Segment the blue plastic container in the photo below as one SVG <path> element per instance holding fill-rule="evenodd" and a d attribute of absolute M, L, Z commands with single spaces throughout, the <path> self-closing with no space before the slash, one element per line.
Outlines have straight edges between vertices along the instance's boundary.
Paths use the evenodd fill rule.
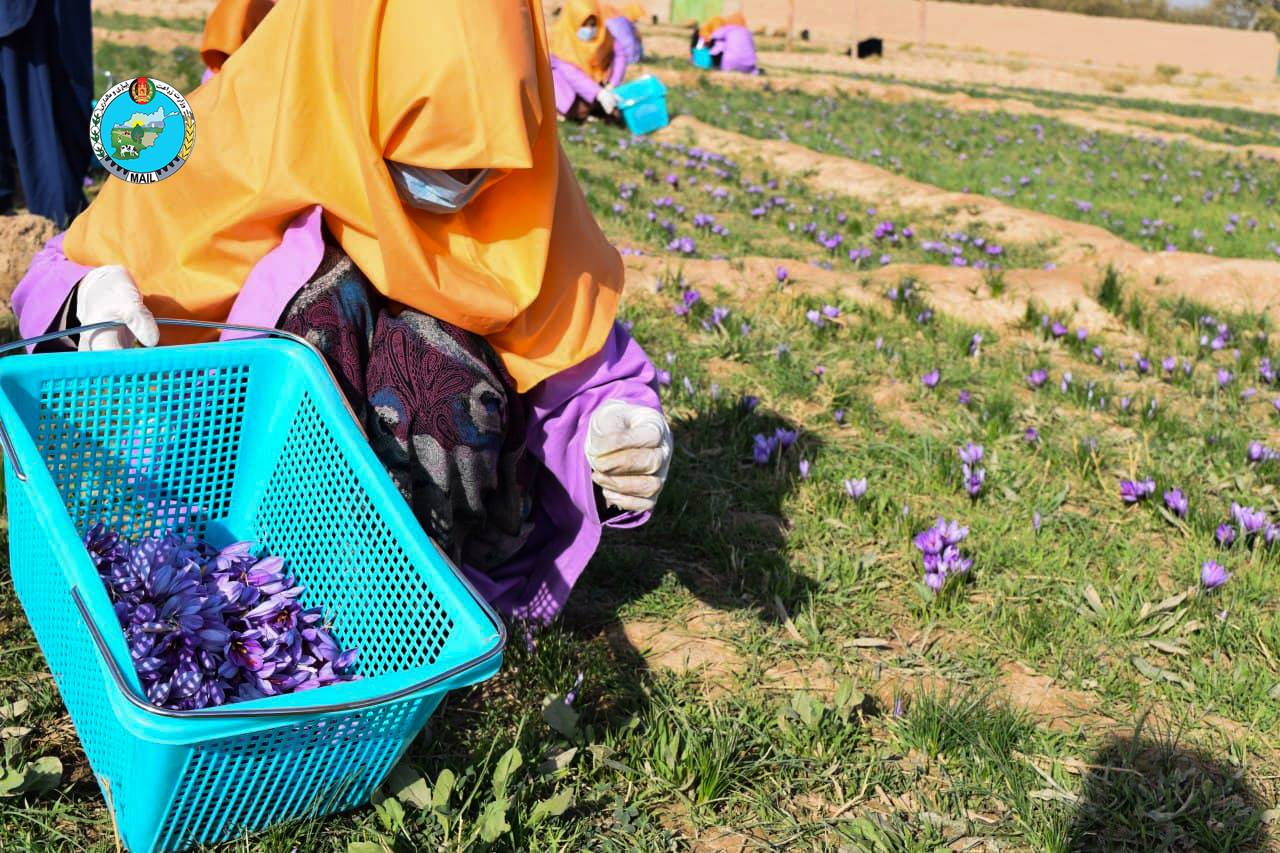
<path fill-rule="evenodd" d="M 692 61 L 695 66 L 701 69 L 708 70 L 712 69 L 714 65 L 710 49 L 706 47 L 694 47 L 692 50 Z"/>
<path fill-rule="evenodd" d="M 311 818 L 364 805 L 449 690 L 482 681 L 498 670 L 506 632 L 498 618 L 429 539 L 373 454 L 318 355 L 298 341 L 240 341 L 112 352 L 23 355 L 0 360 L 0 405 L 13 582 L 128 850 L 144 853 L 215 842 L 286 820 Z M 169 530 L 202 536 L 216 545 L 251 539 L 285 560 L 306 587 L 303 604 L 324 605 L 339 643 L 360 648 L 358 681 L 194 712 L 176 712 L 150 706 L 143 694 L 108 596 L 81 541 L 82 533 L 100 521 L 133 538 Z"/>
<path fill-rule="evenodd" d="M 639 135 L 647 134 L 665 127 L 670 123 L 666 98 L 667 88 L 653 75 L 646 75 L 616 87 L 615 92 L 619 100 L 619 107 L 629 130 L 634 134 Z"/>

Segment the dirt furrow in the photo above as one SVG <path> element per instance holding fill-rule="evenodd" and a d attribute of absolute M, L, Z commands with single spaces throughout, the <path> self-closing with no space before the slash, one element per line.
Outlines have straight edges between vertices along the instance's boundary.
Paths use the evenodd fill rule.
<path fill-rule="evenodd" d="M 792 143 L 757 139 L 713 127 L 684 116 L 675 118 L 659 138 L 699 146 L 740 159 L 761 158 L 776 168 L 805 177 L 815 188 L 929 213 L 944 213 L 960 230 L 980 223 L 997 232 L 1002 240 L 1032 242 L 1055 241 L 1059 267 L 1049 271 L 1009 271 L 1006 276 L 1014 293 L 1021 289 L 1045 303 L 1067 297 L 1077 301 L 1087 300 L 1105 265 L 1114 264 L 1135 286 L 1157 298 L 1183 296 L 1224 309 L 1266 312 L 1280 320 L 1280 262 L 1246 259 L 1228 259 L 1192 253 L 1149 253 L 1101 228 L 1011 206 L 991 198 L 948 191 L 896 175 L 872 165 L 832 155 L 821 154 Z M 981 274 L 972 270 L 919 266 L 921 277 L 966 282 L 965 289 L 979 286 Z M 901 274 L 906 268 L 891 264 L 888 274 Z"/>

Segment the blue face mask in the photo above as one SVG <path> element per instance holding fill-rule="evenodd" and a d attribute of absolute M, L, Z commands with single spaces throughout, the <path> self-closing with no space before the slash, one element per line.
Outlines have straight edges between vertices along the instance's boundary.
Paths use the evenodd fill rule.
<path fill-rule="evenodd" d="M 580 40 L 584 42 L 590 42 L 595 39 L 598 31 L 598 28 L 594 26 L 583 26 L 577 30 L 577 35 Z"/>
<path fill-rule="evenodd" d="M 467 183 L 461 182 L 445 171 L 411 166 L 388 161 L 387 165 L 402 202 L 408 206 L 440 214 L 456 213 L 469 203 L 486 181 L 490 170 L 481 170 Z"/>

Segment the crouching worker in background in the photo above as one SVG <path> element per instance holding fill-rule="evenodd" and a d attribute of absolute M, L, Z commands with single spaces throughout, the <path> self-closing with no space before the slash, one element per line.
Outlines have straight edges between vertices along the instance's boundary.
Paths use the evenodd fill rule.
<path fill-rule="evenodd" d="M 428 533 L 498 609 L 512 616 L 548 620 L 558 612 L 599 542 L 602 526 L 642 524 L 664 484 L 672 447 L 650 360 L 614 319 L 624 280 L 621 259 L 597 227 L 558 143 L 554 96 L 540 3 L 527 0 L 281 0 L 214 78 L 190 96 L 200 132 L 190 160 L 170 178 L 144 186 L 110 180 L 88 210 L 37 256 L 12 301 L 27 336 L 107 320 L 127 324 L 64 343 L 93 351 L 191 340 L 191 330 L 158 329 L 152 315 L 274 326 L 305 337 L 319 348 L 362 421 L 375 451 Z M 424 51 L 422 33 L 442 35 Z"/>
<path fill-rule="evenodd" d="M 627 59 L 622 50 L 616 50 L 613 37 L 604 23 L 604 13 L 596 0 L 568 0 L 550 31 L 551 68 L 556 109 L 561 116 L 580 122 L 592 116 L 617 122 L 622 121 L 618 111 L 618 99 L 612 90 L 624 80 L 627 68 Z"/>
<path fill-rule="evenodd" d="M 644 53 L 642 40 L 635 24 L 644 16 L 644 8 L 638 4 L 634 3 L 623 9 L 602 4 L 601 8 L 606 20 L 606 27 L 613 39 L 615 52 L 621 55 L 627 67 L 638 64 L 643 61 Z"/>
<path fill-rule="evenodd" d="M 718 70 L 751 74 L 759 73 L 754 38 L 742 14 L 738 12 L 726 17 L 714 17 L 703 23 L 695 32 L 693 39 L 693 48 L 703 47 L 709 50 L 713 67 Z"/>

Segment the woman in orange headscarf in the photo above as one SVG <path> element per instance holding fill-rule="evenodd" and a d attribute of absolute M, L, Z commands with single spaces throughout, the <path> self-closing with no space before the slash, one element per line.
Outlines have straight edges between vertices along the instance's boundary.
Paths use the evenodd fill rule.
<path fill-rule="evenodd" d="M 200 51 L 202 59 L 209 70 L 216 73 L 229 56 L 239 48 L 273 7 L 275 0 L 220 0 L 206 19 Z"/>
<path fill-rule="evenodd" d="M 592 116 L 617 118 L 617 99 L 612 90 L 625 78 L 627 59 L 623 52 L 615 49 L 614 39 L 605 24 L 605 14 L 597 0 L 568 0 L 550 32 L 551 69 L 555 95 L 555 105 L 559 114 L 580 121 Z"/>
<path fill-rule="evenodd" d="M 653 506 L 665 477 L 671 446 L 651 363 L 614 319 L 623 276 L 620 258 L 596 226 L 559 146 L 540 2 L 527 0 L 282 0 L 191 100 L 198 135 L 188 162 L 168 178 L 145 186 L 110 180 L 87 212 L 40 254 L 12 299 L 24 333 L 116 320 L 122 328 L 80 335 L 78 347 L 91 350 L 157 342 L 153 314 L 276 326 L 307 337 L 324 353 L 386 467 L 428 531 L 502 610 L 545 619 L 555 614 L 597 544 L 605 505 L 625 511 L 613 521 L 636 521 Z M 190 338 L 166 331 L 170 343 Z"/>

